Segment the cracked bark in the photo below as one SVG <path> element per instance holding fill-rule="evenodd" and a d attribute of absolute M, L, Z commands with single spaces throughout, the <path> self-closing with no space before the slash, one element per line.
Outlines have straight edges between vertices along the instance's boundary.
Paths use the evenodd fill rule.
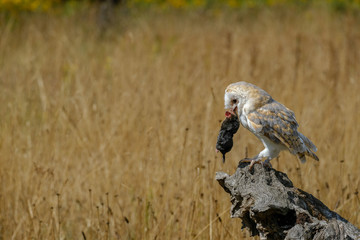
<path fill-rule="evenodd" d="M 238 166 L 236 173 L 231 176 L 223 172 L 216 172 L 216 179 L 226 192 L 230 194 L 232 206 L 231 209 L 231 217 L 242 219 L 243 227 L 248 229 L 253 236 L 259 235 L 263 239 L 269 239 L 273 240 L 282 239 L 313 239 L 318 240 L 322 239 L 331 240 L 337 239 L 356 240 L 360 240 L 360 230 L 336 213 L 332 211 L 319 200 L 310 194 L 295 187 L 286 174 L 274 169 L 267 169 L 258 164 L 249 172 L 249 164 L 243 163 Z"/>

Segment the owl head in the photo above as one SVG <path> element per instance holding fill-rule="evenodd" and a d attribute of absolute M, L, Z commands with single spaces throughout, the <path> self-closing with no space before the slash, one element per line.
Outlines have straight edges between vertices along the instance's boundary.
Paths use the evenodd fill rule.
<path fill-rule="evenodd" d="M 253 104 L 262 102 L 267 101 L 271 98 L 269 94 L 255 85 L 245 82 L 238 82 L 229 85 L 225 90 L 224 101 L 225 109 L 233 112 L 239 115 L 245 104 Z"/>

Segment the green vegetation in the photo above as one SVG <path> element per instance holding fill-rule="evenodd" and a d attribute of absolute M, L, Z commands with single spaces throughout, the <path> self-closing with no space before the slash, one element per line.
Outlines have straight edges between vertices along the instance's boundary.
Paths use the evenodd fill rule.
<path fill-rule="evenodd" d="M 353 10 L 360 10 L 360 0 L 221 0 L 217 1 L 213 0 L 129 0 L 127 1 L 120 1 L 121 4 L 131 8 L 146 8 L 153 7 L 161 9 L 183 9 L 187 10 L 192 9 L 217 9 L 226 8 L 233 9 L 252 8 L 267 7 L 296 6 L 301 7 L 324 6 L 338 11 Z M 33 12 L 48 12 L 60 8 L 65 9 L 91 3 L 97 3 L 101 1 L 71 0 L 0 0 L 0 10 L 14 12 L 24 11 Z"/>

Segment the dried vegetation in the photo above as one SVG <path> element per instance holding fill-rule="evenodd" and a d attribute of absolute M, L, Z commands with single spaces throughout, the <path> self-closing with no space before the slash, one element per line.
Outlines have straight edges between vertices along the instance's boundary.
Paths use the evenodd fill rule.
<path fill-rule="evenodd" d="M 274 168 L 286 172 L 295 185 L 319 198 L 329 207 L 357 226 L 360 226 L 359 124 L 360 94 L 360 36 L 359 19 L 350 15 L 335 14 L 320 10 L 296 11 L 265 11 L 210 16 L 203 14 L 150 14 L 146 16 L 130 16 L 113 19 L 113 26 L 99 33 L 94 14 L 81 13 L 70 16 L 31 16 L 23 20 L 0 22 L 0 239 L 131 239 L 230 239 L 249 238 L 248 232 L 240 230 L 241 220 L 229 218 L 230 200 L 214 179 L 216 171 L 234 172 L 238 161 L 246 155 L 253 155 L 262 149 L 261 142 L 241 127 L 235 136 L 233 150 L 228 154 L 226 164 L 221 163 L 221 154 L 215 154 L 215 145 L 220 123 L 224 119 L 223 92 L 227 85 L 236 81 L 249 81 L 265 89 L 277 100 L 294 110 L 302 132 L 317 145 L 320 162 L 310 160 L 302 166 L 290 153 L 283 153 L 272 163 Z"/>

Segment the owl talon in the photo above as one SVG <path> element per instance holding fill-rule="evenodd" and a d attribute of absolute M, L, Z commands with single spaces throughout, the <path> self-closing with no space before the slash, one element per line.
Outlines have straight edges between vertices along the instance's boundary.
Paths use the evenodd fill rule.
<path fill-rule="evenodd" d="M 272 168 L 272 166 L 270 162 L 270 160 L 268 160 L 268 159 L 263 162 L 262 163 L 261 159 L 255 158 L 245 158 L 241 160 L 240 159 L 239 164 L 242 163 L 246 162 L 250 163 L 249 170 L 252 170 L 254 165 L 256 164 L 260 164 L 264 167 L 268 168 Z"/>
<path fill-rule="evenodd" d="M 263 166 L 268 168 L 272 168 L 272 166 L 269 159 L 266 159 L 262 164 Z"/>
<path fill-rule="evenodd" d="M 239 165 L 241 163 L 250 163 L 249 171 L 250 170 L 251 170 L 256 163 L 263 165 L 263 161 L 262 163 L 261 158 L 260 159 L 256 157 L 252 158 L 245 158 L 239 161 Z"/>
<path fill-rule="evenodd" d="M 245 158 L 243 159 L 242 159 L 238 162 L 241 163 L 250 163 L 255 159 L 249 158 Z"/>
<path fill-rule="evenodd" d="M 260 165 L 264 166 L 262 161 L 260 160 L 262 159 L 253 159 L 253 161 L 252 159 L 249 167 L 249 170 L 253 170 L 252 169 L 255 164 L 262 164 Z"/>

